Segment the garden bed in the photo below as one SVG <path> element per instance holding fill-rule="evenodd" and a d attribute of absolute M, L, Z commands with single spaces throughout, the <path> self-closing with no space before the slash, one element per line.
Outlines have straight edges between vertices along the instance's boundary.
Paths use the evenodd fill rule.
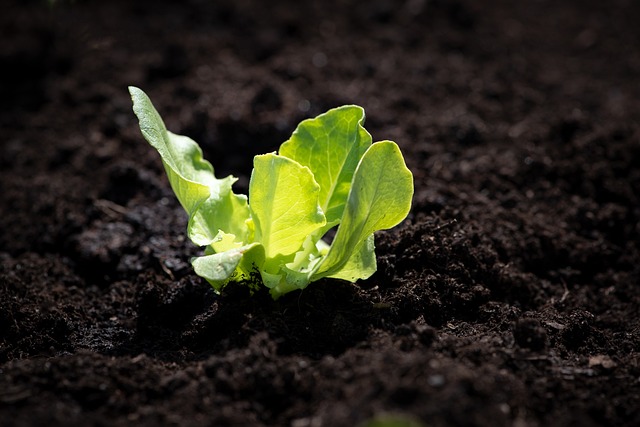
<path fill-rule="evenodd" d="M 193 1 L 185 2 L 14 2 L 0 20 L 0 143 L 0 425 L 212 425 L 355 426 L 383 413 L 401 414 L 431 426 L 640 426 L 640 95 L 639 6 L 631 2 L 588 2 L 428 1 L 319 2 Z M 372 137 L 397 141 L 416 180 L 412 213 L 399 227 L 377 234 L 378 273 L 355 285 L 324 279 L 274 302 L 265 290 L 252 295 L 245 288 L 230 286 L 220 295 L 192 272 L 188 259 L 201 251 L 185 238 L 187 218 L 172 194 L 157 153 L 142 139 L 126 86 L 145 89 L 171 129 L 199 141 L 219 176 L 239 176 L 235 191 L 246 193 L 253 155 L 276 150 L 301 120 L 345 103 L 363 105 Z"/>

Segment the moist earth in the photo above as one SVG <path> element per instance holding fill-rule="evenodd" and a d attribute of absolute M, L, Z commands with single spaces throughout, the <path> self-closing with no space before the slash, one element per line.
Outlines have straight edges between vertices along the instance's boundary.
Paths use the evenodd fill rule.
<path fill-rule="evenodd" d="M 183 2 L 13 1 L 4 6 L 0 24 L 0 425 L 356 426 L 388 413 L 428 426 L 640 426 L 640 42 L 640 4 L 630 1 L 536 1 L 406 0 L 280 2 L 191 0 Z M 400 227 L 377 234 L 378 273 L 356 285 L 325 279 L 273 302 L 268 293 L 231 285 L 220 295 L 191 271 L 188 259 L 202 251 L 184 238 L 187 218 L 172 194 L 157 153 L 141 138 L 126 86 L 139 86 L 150 95 L 171 130 L 198 140 L 219 176 L 236 175 L 236 192 L 246 192 L 253 156 L 278 149 L 300 120 L 348 103 L 363 105 L 374 140 L 396 140 L 415 176 L 412 213 Z"/>

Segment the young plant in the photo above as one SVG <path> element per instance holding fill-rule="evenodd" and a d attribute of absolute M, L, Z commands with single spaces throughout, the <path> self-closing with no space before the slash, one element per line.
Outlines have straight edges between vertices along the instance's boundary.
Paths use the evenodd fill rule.
<path fill-rule="evenodd" d="M 334 278 L 353 282 L 370 277 L 376 270 L 374 247 L 374 232 L 396 226 L 406 217 L 410 209 L 413 192 L 413 178 L 397 145 L 391 141 L 372 143 L 371 135 L 362 127 L 365 117 L 363 108 L 354 105 L 335 108 L 315 118 L 302 121 L 289 139 L 281 145 L 279 152 L 255 156 L 249 187 L 249 197 L 232 192 L 232 184 L 238 179 L 230 175 L 218 180 L 210 163 L 204 159 L 201 148 L 192 139 L 169 132 L 147 95 L 139 88 L 129 87 L 141 131 L 146 140 L 159 152 L 172 189 L 189 216 L 187 234 L 196 245 L 206 247 L 204 256 L 193 258 L 191 262 L 196 273 L 207 280 L 217 292 L 230 281 L 239 282 L 253 280 L 257 272 L 274 299 L 293 290 L 303 289 L 311 282 L 324 278 Z M 335 226 L 336 232 L 331 244 L 322 239 Z"/>

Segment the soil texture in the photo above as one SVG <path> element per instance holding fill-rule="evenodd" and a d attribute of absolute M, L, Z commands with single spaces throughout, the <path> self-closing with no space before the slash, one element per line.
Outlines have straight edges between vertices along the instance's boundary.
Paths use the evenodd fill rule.
<path fill-rule="evenodd" d="M 381 0 L 273 1 L 12 1 L 3 7 L 0 26 L 0 420 L 2 426 L 136 425 L 341 427 L 362 425 L 384 414 L 395 414 L 425 426 L 639 426 L 640 418 L 640 3 L 631 1 Z M 137 85 L 149 94 L 171 130 L 198 140 L 219 176 L 239 176 L 235 191 L 245 193 L 254 155 L 276 150 L 300 121 L 342 104 L 359 104 L 368 112 L 366 126 L 376 140 L 396 140 L 414 174 L 416 190 L 411 213 L 402 226 L 377 234 L 378 273 L 354 285 L 325 279 L 273 302 L 267 293 L 230 286 L 219 296 L 191 270 L 188 259 L 201 251 L 185 238 L 187 218 L 171 192 L 158 155 L 141 137 L 126 86 Z"/>

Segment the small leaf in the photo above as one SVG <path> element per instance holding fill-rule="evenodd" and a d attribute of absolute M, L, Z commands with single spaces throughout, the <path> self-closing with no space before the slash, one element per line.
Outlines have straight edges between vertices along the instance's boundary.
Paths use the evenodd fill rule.
<path fill-rule="evenodd" d="M 164 123 L 148 97 L 143 91 L 135 87 L 128 87 L 133 101 L 133 110 L 139 120 L 139 126 L 144 137 L 160 154 L 171 186 L 179 201 L 190 216 L 199 204 L 210 196 L 210 186 L 216 185 L 216 181 L 211 164 L 203 159 L 201 149 L 194 141 L 187 137 L 174 134 L 167 130 Z"/>
<path fill-rule="evenodd" d="M 294 160 L 311 170 L 320 187 L 319 202 L 321 207 L 325 213 L 328 227 L 332 226 L 341 218 L 350 188 L 354 172 L 361 158 L 372 142 L 371 136 L 363 127 L 365 116 L 364 110 L 360 106 L 351 105 L 333 109 L 312 119 L 307 119 L 300 123 L 288 141 L 284 142 L 280 148 L 279 154 Z"/>
<path fill-rule="evenodd" d="M 201 203 L 190 218 L 188 226 L 188 236 L 196 245 L 205 246 L 211 244 L 220 231 L 234 235 L 240 245 L 247 241 L 248 229 L 246 222 L 250 215 L 246 196 L 234 194 L 231 190 L 231 184 L 237 180 L 230 176 L 220 181 L 220 186 L 210 188 L 211 192 L 210 197 Z"/>
<path fill-rule="evenodd" d="M 377 264 L 375 252 L 374 234 L 371 234 L 360 247 L 360 249 L 352 255 L 341 269 L 327 277 L 344 280 L 351 282 L 355 282 L 360 279 L 364 280 L 368 278 L 376 272 L 377 268 Z"/>
<path fill-rule="evenodd" d="M 191 261 L 193 267 L 196 274 L 204 278 L 218 291 L 232 278 L 240 280 L 243 277 L 234 277 L 236 270 L 239 266 L 244 256 L 260 246 L 257 242 L 252 244 L 229 250 L 228 251 L 194 258 Z"/>
<path fill-rule="evenodd" d="M 328 253 L 312 280 L 337 274 L 347 263 L 351 257 L 374 231 L 391 228 L 398 224 L 406 217 L 410 210 L 413 191 L 413 177 L 406 165 L 397 145 L 389 140 L 373 144 L 363 156 L 354 175 L 346 206 L 338 230 Z"/>
<path fill-rule="evenodd" d="M 245 221 L 250 217 L 246 196 L 233 194 L 230 187 L 237 179 L 231 176 L 221 179 L 215 179 L 213 168 L 209 162 L 203 159 L 203 154 L 198 144 L 189 138 L 169 132 L 157 111 L 146 94 L 138 88 L 129 87 L 134 105 L 134 112 L 138 116 L 141 130 L 145 138 L 160 154 L 171 186 L 179 201 L 190 217 L 188 228 L 188 235 L 195 244 L 203 246 L 209 245 L 220 230 L 235 235 L 241 245 L 249 233 Z"/>
<path fill-rule="evenodd" d="M 220 253 L 243 246 L 243 243 L 237 243 L 237 237 L 233 234 L 224 233 L 223 231 L 219 231 L 215 238 L 214 238 L 206 248 L 207 254 Z"/>
<path fill-rule="evenodd" d="M 254 158 L 254 169 L 251 176 L 249 192 L 251 196 L 249 201 L 251 214 L 255 227 L 255 241 L 261 242 L 264 246 L 267 259 L 273 259 L 279 256 L 287 256 L 293 254 L 301 248 L 307 236 L 325 224 L 326 220 L 318 204 L 319 187 L 309 169 L 290 159 L 272 153 L 264 155 L 259 155 Z"/>

